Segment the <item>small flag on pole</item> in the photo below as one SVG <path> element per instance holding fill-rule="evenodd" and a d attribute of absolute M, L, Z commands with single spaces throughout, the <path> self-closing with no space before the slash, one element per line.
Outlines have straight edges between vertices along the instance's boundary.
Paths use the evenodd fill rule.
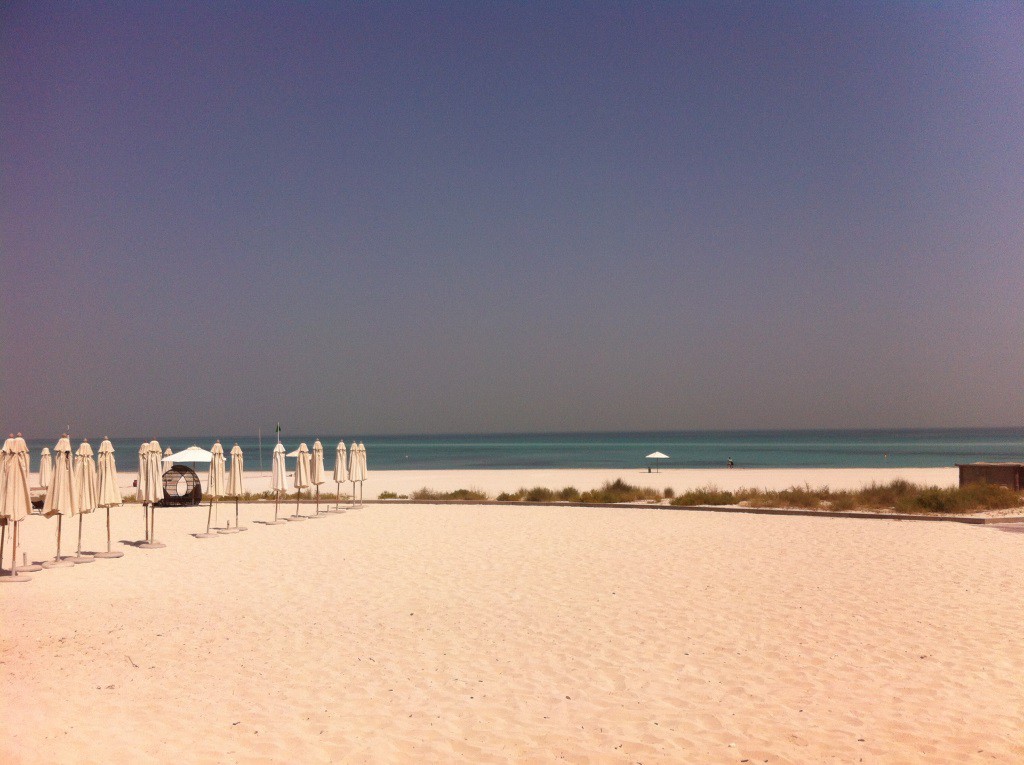
<path fill-rule="evenodd" d="M 276 424 L 275 433 L 277 437 L 278 441 L 279 442 L 280 442 L 280 438 L 281 428 L 280 422 Z"/>

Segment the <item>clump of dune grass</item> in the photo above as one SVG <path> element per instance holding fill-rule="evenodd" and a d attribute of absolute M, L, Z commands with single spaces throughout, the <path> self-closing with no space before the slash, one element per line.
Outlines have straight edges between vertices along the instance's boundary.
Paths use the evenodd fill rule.
<path fill-rule="evenodd" d="M 671 504 L 675 506 L 720 505 L 727 505 L 736 504 L 740 501 L 733 492 L 718 489 L 711 486 L 685 491 L 672 499 Z"/>
<path fill-rule="evenodd" d="M 429 489 L 425 487 L 412 493 L 411 498 L 415 500 L 484 500 L 488 499 L 488 495 L 484 492 L 478 489 L 459 489 L 447 492 L 443 492 Z"/>
<path fill-rule="evenodd" d="M 641 487 L 625 483 L 620 478 L 613 482 L 607 482 L 598 489 L 582 492 L 580 499 L 583 502 L 605 504 L 613 504 L 643 501 L 657 501 L 661 499 L 661 495 L 657 490 L 647 487 Z"/>
<path fill-rule="evenodd" d="M 720 505 L 744 505 L 754 507 L 850 511 L 863 510 L 881 510 L 902 513 L 961 514 L 996 509 L 1014 508 L 1024 505 L 1024 494 L 1005 487 L 987 484 L 972 484 L 962 487 L 942 488 L 916 485 L 904 480 L 896 480 L 886 484 L 874 484 L 855 490 L 832 490 L 827 487 L 813 489 L 808 486 L 796 486 L 781 490 L 768 490 L 743 488 L 733 491 L 721 490 L 711 486 L 685 492 L 673 499 L 671 504 L 675 506 Z"/>

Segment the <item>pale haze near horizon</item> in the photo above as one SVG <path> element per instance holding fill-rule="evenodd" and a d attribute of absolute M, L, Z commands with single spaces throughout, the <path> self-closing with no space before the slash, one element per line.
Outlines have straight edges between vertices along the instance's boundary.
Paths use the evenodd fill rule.
<path fill-rule="evenodd" d="M 971 426 L 1024 425 L 1024 7 L 1018 4 L 693 4 L 566 7 L 446 5 L 95 6 L 10 3 L 0 10 L 0 194 L 0 428 L 44 439 L 64 430 L 119 435 L 269 432 L 279 420 L 289 432 L 369 433 Z"/>

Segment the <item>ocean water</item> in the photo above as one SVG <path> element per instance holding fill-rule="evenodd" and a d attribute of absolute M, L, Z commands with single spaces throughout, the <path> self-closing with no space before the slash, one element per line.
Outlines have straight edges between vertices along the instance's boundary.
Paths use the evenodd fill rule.
<path fill-rule="evenodd" d="M 670 457 L 659 461 L 663 468 L 696 468 L 723 467 L 731 457 L 737 467 L 939 467 L 974 461 L 1024 461 L 1024 428 L 989 428 L 981 429 L 700 431 L 664 432 L 494 434 L 388 436 L 344 435 L 347 446 L 356 438 L 366 445 L 369 470 L 420 469 L 630 468 L 645 465 L 644 455 L 659 450 Z M 219 437 L 227 452 L 236 441 L 244 451 L 246 470 L 269 470 L 275 438 L 272 434 L 259 440 L 257 436 Z M 135 469 L 140 438 L 112 438 L 120 470 Z M 209 449 L 218 436 L 170 437 L 165 439 L 158 436 L 161 446 L 177 451 L 195 443 Z M 321 434 L 327 468 L 332 469 L 339 436 Z M 285 436 L 281 439 L 289 452 L 304 441 L 311 448 L 318 435 Z M 39 451 L 44 445 L 53 448 L 54 440 L 30 439 L 33 470 L 37 468 Z M 84 433 L 97 449 L 102 437 Z M 74 434 L 73 444 L 76 448 L 83 435 Z"/>

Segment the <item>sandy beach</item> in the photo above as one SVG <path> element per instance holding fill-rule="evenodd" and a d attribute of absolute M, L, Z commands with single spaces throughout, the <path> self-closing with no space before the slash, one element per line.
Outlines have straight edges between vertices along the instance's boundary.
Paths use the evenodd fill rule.
<path fill-rule="evenodd" d="M 1024 757 L 1024 584 L 1018 574 L 1024 535 L 955 524 L 730 515 L 657 509 L 377 505 L 281 527 L 261 525 L 274 507 L 254 503 L 240 508 L 246 532 L 202 541 L 189 535 L 205 525 L 205 508 L 159 509 L 155 534 L 168 547 L 150 552 L 115 542 L 125 558 L 33 574 L 33 582 L 0 588 L 2 664 L 0 760 L 11 763 L 168 762 L 510 762 L 907 763 L 1020 762 Z M 26 552 L 36 560 L 52 554 L 54 522 L 33 516 L 23 524 Z M 138 505 L 113 510 L 114 540 L 138 540 L 144 531 Z M 86 517 L 86 548 L 104 545 L 102 515 Z"/>

